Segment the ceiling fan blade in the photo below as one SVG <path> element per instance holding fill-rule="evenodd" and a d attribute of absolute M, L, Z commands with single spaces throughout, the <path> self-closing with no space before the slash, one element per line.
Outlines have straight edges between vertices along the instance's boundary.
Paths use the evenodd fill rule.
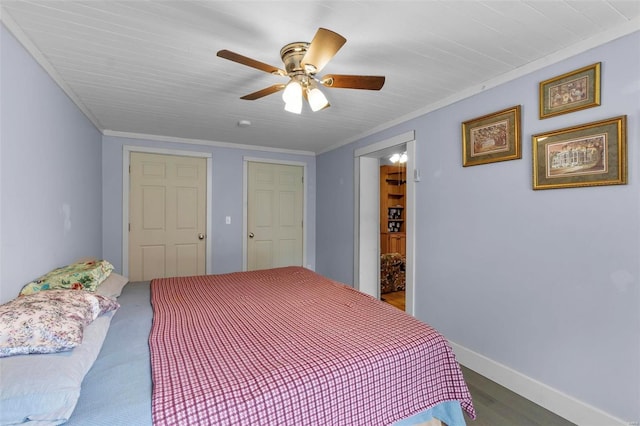
<path fill-rule="evenodd" d="M 340 35 L 330 30 L 319 28 L 309 46 L 305 55 L 301 61 L 302 66 L 313 65 L 315 69 L 314 73 L 319 72 L 333 57 L 345 43 L 346 39 Z"/>
<path fill-rule="evenodd" d="M 241 99 L 248 100 L 255 100 L 269 95 L 277 92 L 285 88 L 286 84 L 277 84 L 252 93 L 241 97 Z"/>
<path fill-rule="evenodd" d="M 385 76 L 372 76 L 350 75 L 342 75 L 330 74 L 322 77 L 321 82 L 324 86 L 336 88 L 362 89 L 369 90 L 380 90 L 383 86 L 385 82 Z"/>
<path fill-rule="evenodd" d="M 228 50 L 221 50 L 217 52 L 217 56 L 222 58 L 236 62 L 265 72 L 273 74 L 286 76 L 287 75 L 285 71 L 277 67 L 264 63 Z"/>

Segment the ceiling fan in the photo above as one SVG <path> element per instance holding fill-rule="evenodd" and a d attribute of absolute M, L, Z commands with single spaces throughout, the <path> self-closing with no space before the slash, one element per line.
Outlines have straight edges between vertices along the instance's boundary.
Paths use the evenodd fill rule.
<path fill-rule="evenodd" d="M 283 90 L 283 99 L 285 103 L 285 110 L 300 114 L 302 109 L 303 99 L 306 99 L 313 111 L 321 110 L 330 106 L 328 101 L 320 89 L 320 85 L 331 88 L 340 88 L 374 90 L 380 90 L 384 84 L 385 76 L 371 76 L 330 74 L 319 77 L 315 77 L 325 66 L 345 43 L 346 39 L 333 31 L 323 28 L 319 28 L 311 42 L 296 42 L 287 44 L 281 49 L 280 54 L 285 70 L 247 57 L 228 50 L 219 50 L 216 56 L 229 60 L 275 75 L 289 77 L 290 81 L 285 84 L 276 84 L 241 97 L 245 100 L 255 100 Z"/>

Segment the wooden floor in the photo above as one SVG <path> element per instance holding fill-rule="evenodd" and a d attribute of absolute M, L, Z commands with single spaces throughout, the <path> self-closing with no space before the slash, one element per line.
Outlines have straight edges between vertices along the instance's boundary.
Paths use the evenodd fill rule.
<path fill-rule="evenodd" d="M 395 292 L 385 293 L 381 295 L 381 300 L 392 305 L 401 310 L 405 311 L 405 291 L 399 291 Z"/>
<path fill-rule="evenodd" d="M 471 420 L 465 413 L 465 418 L 469 426 L 570 426 L 574 424 L 541 407 L 477 373 L 467 368 L 461 368 L 471 394 L 476 414 L 476 421 Z"/>

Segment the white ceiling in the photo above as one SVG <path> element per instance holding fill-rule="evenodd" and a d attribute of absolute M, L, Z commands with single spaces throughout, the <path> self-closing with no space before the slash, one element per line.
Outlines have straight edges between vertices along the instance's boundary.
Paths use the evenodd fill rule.
<path fill-rule="evenodd" d="M 320 153 L 455 101 L 587 49 L 640 29 L 640 0 L 579 1 L 287 1 L 103 1 L 1 0 L 0 17 L 10 31 L 17 37 L 102 132 L 108 135 L 136 136 L 155 135 L 164 140 L 230 143 Z M 286 43 L 311 40 L 319 26 L 330 29 L 346 37 L 347 42 L 320 74 L 386 75 L 386 83 L 380 92 L 348 89 L 324 89 L 332 107 L 314 114 L 307 107 L 300 116 L 284 111 L 280 93 L 254 101 L 240 100 L 241 96 L 288 80 L 217 57 L 215 52 L 224 48 L 281 68 L 279 51 Z M 238 120 L 250 120 L 252 125 L 246 129 L 238 126 Z"/>

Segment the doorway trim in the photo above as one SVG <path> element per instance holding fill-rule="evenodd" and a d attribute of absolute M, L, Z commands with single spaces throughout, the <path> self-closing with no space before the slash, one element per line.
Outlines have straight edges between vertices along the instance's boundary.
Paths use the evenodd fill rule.
<path fill-rule="evenodd" d="M 255 162 L 282 165 L 298 166 L 303 168 L 303 210 L 302 214 L 303 222 L 303 245 L 302 266 L 308 267 L 307 262 L 307 243 L 308 239 L 307 220 L 307 208 L 308 198 L 307 194 L 308 170 L 307 163 L 296 161 L 282 160 L 263 158 L 245 156 L 243 159 L 243 212 L 242 235 L 243 239 L 242 248 L 242 271 L 247 271 L 247 247 L 248 229 L 247 225 L 248 215 L 248 162 Z"/>
<path fill-rule="evenodd" d="M 379 287 L 379 257 L 380 252 L 379 245 L 379 208 L 374 211 L 370 209 L 360 209 L 360 180 L 371 179 L 371 176 L 363 176 L 360 165 L 363 158 L 380 158 L 379 152 L 396 146 L 406 144 L 408 160 L 406 165 L 407 169 L 406 211 L 406 275 L 405 312 L 414 316 L 415 308 L 414 302 L 415 288 L 415 185 L 418 174 L 416 170 L 416 150 L 415 131 L 412 130 L 390 138 L 355 150 L 354 155 L 354 228 L 355 239 L 354 244 L 354 288 L 360 289 L 361 277 L 372 276 L 371 267 L 377 269 Z M 360 259 L 361 254 L 360 245 L 366 237 L 360 235 L 360 224 L 365 221 L 370 223 L 374 222 L 378 224 L 376 229 L 377 253 L 377 259 L 369 259 L 369 255 Z M 370 215 L 376 215 L 375 219 Z M 365 267 L 368 271 L 362 271 Z"/>
<path fill-rule="evenodd" d="M 136 152 L 191 157 L 206 158 L 207 173 L 206 182 L 207 186 L 206 193 L 207 198 L 206 203 L 206 236 L 207 234 L 205 249 L 205 274 L 211 273 L 213 256 L 212 247 L 212 193 L 213 182 L 212 161 L 212 154 L 208 152 L 177 150 L 173 149 L 123 145 L 123 155 L 122 182 L 123 182 L 122 193 L 122 272 L 124 276 L 128 276 L 129 258 L 128 247 L 129 249 L 129 231 L 128 227 L 129 221 L 129 213 L 130 175 L 129 171 L 130 165 L 130 152 Z"/>

